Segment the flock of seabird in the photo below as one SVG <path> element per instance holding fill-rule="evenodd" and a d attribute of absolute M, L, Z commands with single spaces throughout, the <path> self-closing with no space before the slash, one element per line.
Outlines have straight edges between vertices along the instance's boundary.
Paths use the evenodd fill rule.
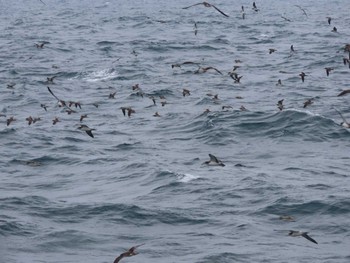
<path fill-rule="evenodd" d="M 64 108 L 67 114 L 77 113 L 77 109 L 81 109 L 81 102 L 63 100 L 57 97 L 50 87 L 46 87 L 48 91 L 57 101 L 58 106 Z M 202 67 L 201 63 L 189 61 L 184 61 L 186 62 L 177 63 L 170 65 L 173 69 L 185 66 L 194 66 L 198 68 L 193 73 L 205 73 L 209 71 L 222 75 L 224 74 L 218 69 L 212 66 Z M 182 8 L 187 9 L 194 7 L 202 6 L 213 9 L 225 17 L 230 17 L 214 5 L 207 2 L 201 2 Z M 133 247 L 119 255 L 113 263 L 117 263 L 125 257 L 130 257 L 138 254 L 135 249 L 145 244 L 141 244 Z M 225 165 L 222 161 L 212 154 L 209 154 L 209 160 L 204 162 L 203 165 L 224 167 Z M 288 235 L 294 237 L 302 237 L 316 244 L 318 244 L 314 239 L 309 236 L 307 232 L 289 230 Z M 239 74 L 235 71 L 241 67 L 236 64 L 228 75 L 233 79 L 235 83 L 240 83 L 243 76 Z M 89 127 L 85 124 L 81 124 L 78 129 L 85 132 L 89 136 L 94 138 L 94 134 L 92 133 L 95 129 Z M 131 117 L 136 111 L 131 107 L 120 107 L 121 110 L 124 116 Z M 343 58 L 344 65 L 348 65 L 350 69 L 350 43 L 344 46 L 344 51 L 348 53 L 348 57 Z M 340 116 L 342 120 L 341 125 L 346 128 L 350 128 L 350 122 L 346 120 L 340 111 L 334 108 L 334 109 Z M 34 117 L 30 116 L 25 119 L 29 126 L 41 120 L 41 117 Z M 142 97 L 146 95 L 137 83 L 132 88 L 132 90 L 137 92 L 136 94 Z M 295 221 L 294 217 L 287 215 L 278 217 L 281 220 L 291 222 Z M 282 99 L 277 102 L 277 107 L 281 112 L 284 108 L 284 99 Z M 314 103 L 314 99 L 310 98 L 304 102 L 303 107 L 305 108 Z M 16 120 L 13 116 L 9 116 L 6 121 L 7 126 L 11 125 Z M 46 43 L 47 42 L 35 43 L 36 49 L 43 49 Z M 192 95 L 189 89 L 183 89 L 182 92 L 183 97 Z M 53 84 L 56 76 L 51 77 L 47 77 L 46 82 L 48 84 Z M 328 76 L 335 69 L 331 67 L 325 67 L 326 75 Z M 306 81 L 307 74 L 303 72 L 299 74 L 302 82 Z M 167 104 L 166 100 L 164 96 L 160 96 L 160 102 L 163 107 Z M 338 96 L 344 96 L 350 93 L 350 89 L 347 89 L 338 94 Z M 218 100 L 218 94 L 206 94 L 214 100 Z M 56 125 L 60 120 L 57 116 L 52 120 L 52 124 Z M 6 85 L 8 89 L 14 89 L 16 84 L 12 83 Z M 108 99 L 114 99 L 117 92 L 114 92 L 109 94 Z M 267 50 L 270 55 L 277 51 L 274 47 Z M 256 12 L 260 12 L 254 1 L 252 9 Z M 243 19 L 246 18 L 244 5 L 241 9 Z M 301 10 L 305 16 L 308 16 L 305 10 L 302 7 L 295 5 Z M 87 118 L 87 114 L 80 115 L 80 122 Z M 156 105 L 156 99 L 152 96 L 147 96 L 152 100 L 154 105 Z M 276 86 L 283 86 L 281 79 L 280 78 L 277 82 Z M 223 110 L 232 108 L 232 106 L 227 105 L 221 107 Z M 162 116 L 156 111 L 153 116 L 157 118 Z M 39 105 L 47 112 L 47 106 L 44 104 Z M 327 17 L 328 24 L 331 25 L 332 17 Z M 291 53 L 295 52 L 294 46 L 292 44 L 290 48 Z M 248 110 L 242 105 L 239 110 Z M 197 33 L 197 24 L 195 24 L 195 36 Z M 338 28 L 334 27 L 331 31 L 336 32 Z M 136 50 L 131 53 L 136 56 L 137 56 Z M 238 65 L 241 61 L 236 60 L 235 61 Z M 0 117 L 7 117 L 3 114 L 0 114 Z M 210 110 L 206 108 L 205 112 L 209 112 Z M 288 18 L 282 17 L 284 19 L 290 21 Z M 95 108 L 99 106 L 94 103 Z M 45 3 L 40 0 L 43 4 Z"/>

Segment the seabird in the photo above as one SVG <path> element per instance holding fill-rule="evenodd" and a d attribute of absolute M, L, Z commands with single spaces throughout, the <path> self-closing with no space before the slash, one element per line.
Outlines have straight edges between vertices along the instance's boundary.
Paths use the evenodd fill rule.
<path fill-rule="evenodd" d="M 187 94 L 189 96 L 190 95 L 190 91 L 187 89 L 183 89 L 183 92 L 182 93 L 184 98 Z"/>
<path fill-rule="evenodd" d="M 202 163 L 210 166 L 225 166 L 225 164 L 223 164 L 223 162 L 216 158 L 214 155 L 210 154 L 209 153 L 210 160 L 208 161 L 204 161 L 206 162 Z"/>
<path fill-rule="evenodd" d="M 31 125 L 33 121 L 33 118 L 30 116 L 26 118 L 26 121 L 28 121 L 28 125 Z"/>
<path fill-rule="evenodd" d="M 333 27 L 332 32 L 337 32 L 337 28 L 335 27 Z"/>
<path fill-rule="evenodd" d="M 172 68 L 177 67 L 181 68 L 182 65 L 193 65 L 193 64 L 198 66 L 200 63 L 190 61 L 186 61 L 182 63 L 172 64 L 171 66 Z"/>
<path fill-rule="evenodd" d="M 309 99 L 305 101 L 304 104 L 303 108 L 305 108 L 310 105 L 313 104 L 313 99 Z"/>
<path fill-rule="evenodd" d="M 206 7 L 212 7 L 218 11 L 219 12 L 226 17 L 230 17 L 228 15 L 223 12 L 215 6 L 207 2 L 200 2 L 202 3 L 198 3 L 187 7 L 181 8 L 183 9 L 187 9 L 194 6 L 200 5 L 204 5 Z"/>
<path fill-rule="evenodd" d="M 134 111 L 131 107 L 122 107 L 120 108 L 122 111 L 124 116 L 126 116 L 126 111 L 128 116 L 129 117 L 130 117 L 132 113 L 135 113 L 135 109 Z"/>
<path fill-rule="evenodd" d="M 43 48 L 45 44 L 46 43 L 39 43 L 41 44 L 38 43 L 36 44 L 35 44 L 37 48 Z"/>
<path fill-rule="evenodd" d="M 7 125 L 8 127 L 11 123 L 12 122 L 16 120 L 12 115 L 11 117 L 7 119 Z"/>
<path fill-rule="evenodd" d="M 346 128 L 350 128 L 350 122 L 347 121 L 341 113 L 342 112 L 340 112 L 336 109 L 334 108 L 341 117 L 343 121 L 343 122 L 340 123 L 340 125 Z"/>
<path fill-rule="evenodd" d="M 292 44 L 290 48 L 291 52 L 295 52 L 294 47 Z"/>
<path fill-rule="evenodd" d="M 86 118 L 89 116 L 86 114 L 82 115 L 81 114 L 80 121 L 81 123 L 85 117 Z"/>
<path fill-rule="evenodd" d="M 278 109 L 281 111 L 282 111 L 284 107 L 283 103 L 284 99 L 280 100 L 279 100 L 277 104 Z"/>
<path fill-rule="evenodd" d="M 277 86 L 282 86 L 282 82 L 281 79 L 278 79 L 278 81 L 276 85 Z"/>
<path fill-rule="evenodd" d="M 350 93 L 350 89 L 346 89 L 348 90 L 343 90 L 342 92 L 337 95 L 338 96 L 343 96 L 349 93 Z"/>
<path fill-rule="evenodd" d="M 92 130 L 96 130 L 94 129 L 89 128 L 87 125 L 79 125 L 81 126 L 77 128 L 79 129 L 86 132 L 90 137 L 94 138 L 94 135 L 92 134 Z"/>
<path fill-rule="evenodd" d="M 221 71 L 220 72 L 217 68 L 211 67 L 199 67 L 197 71 L 194 72 L 197 73 L 204 73 L 208 71 L 209 70 L 214 70 L 220 74 L 223 75 Z"/>
<path fill-rule="evenodd" d="M 331 22 L 332 18 L 330 17 L 326 17 L 329 25 L 331 25 Z"/>
<path fill-rule="evenodd" d="M 298 75 L 301 77 L 302 81 L 303 83 L 305 79 L 305 76 L 308 76 L 303 72 L 302 72 Z"/>
<path fill-rule="evenodd" d="M 241 105 L 240 110 L 241 111 L 247 111 L 247 109 L 243 106 L 245 105 Z"/>
<path fill-rule="evenodd" d="M 301 6 L 297 5 L 294 5 L 297 7 L 303 12 L 306 17 L 308 17 L 307 13 L 306 12 Z"/>
<path fill-rule="evenodd" d="M 161 117 L 159 113 L 158 112 L 154 112 L 156 113 L 152 116 L 157 117 Z"/>
<path fill-rule="evenodd" d="M 290 230 L 288 235 L 290 236 L 297 237 L 301 236 L 316 244 L 318 244 L 314 239 L 309 236 L 308 237 L 308 232 L 297 231 L 291 230 Z"/>
<path fill-rule="evenodd" d="M 325 68 L 327 76 L 329 76 L 330 73 L 333 69 L 334 71 L 334 68 L 328 67 Z"/>
<path fill-rule="evenodd" d="M 269 54 L 271 54 L 277 51 L 276 49 L 272 48 L 269 49 Z"/>
<path fill-rule="evenodd" d="M 53 80 L 58 76 L 54 76 L 52 77 L 47 77 L 47 82 L 49 83 L 53 83 Z"/>
<path fill-rule="evenodd" d="M 39 105 L 46 111 L 47 111 L 47 106 L 44 104 Z"/>
<path fill-rule="evenodd" d="M 109 99 L 114 99 L 116 94 L 116 92 L 111 93 L 109 95 Z"/>
<path fill-rule="evenodd" d="M 136 248 L 140 247 L 141 246 L 145 244 L 139 244 L 141 245 L 134 246 L 130 248 L 130 249 L 123 253 L 118 256 L 114 261 L 114 263 L 118 263 L 121 259 L 125 257 L 129 257 L 134 256 L 138 254 L 136 250 Z"/>
<path fill-rule="evenodd" d="M 244 76 L 240 76 L 236 73 L 234 72 L 230 72 L 232 73 L 229 73 L 230 77 L 234 80 L 235 83 L 240 83 L 240 79 Z"/>
<path fill-rule="evenodd" d="M 15 85 L 17 84 L 15 83 L 10 83 L 12 84 L 7 84 L 7 88 L 10 89 L 14 89 Z"/>
<path fill-rule="evenodd" d="M 296 219 L 292 216 L 286 215 L 281 215 L 283 216 L 279 216 L 279 219 L 283 221 L 294 222 L 295 220 Z"/>
<path fill-rule="evenodd" d="M 260 10 L 258 9 L 255 2 L 253 2 L 253 8 L 252 9 L 257 12 Z"/>
<path fill-rule="evenodd" d="M 57 118 L 59 117 L 55 117 L 52 121 L 54 126 L 57 122 L 59 122 L 61 121 Z"/>

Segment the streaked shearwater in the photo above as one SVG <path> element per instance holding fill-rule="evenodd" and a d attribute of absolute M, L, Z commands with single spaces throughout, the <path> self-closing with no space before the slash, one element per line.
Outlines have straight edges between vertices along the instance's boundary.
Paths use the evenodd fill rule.
<path fill-rule="evenodd" d="M 291 236 L 295 237 L 299 237 L 301 236 L 316 244 L 318 244 L 314 239 L 309 236 L 308 237 L 308 232 L 297 231 L 291 230 L 290 230 L 288 235 Z"/>
<path fill-rule="evenodd" d="M 211 166 L 225 166 L 221 160 L 217 159 L 214 155 L 210 154 L 209 153 L 210 160 L 208 161 L 206 161 L 202 164 L 205 164 Z"/>
<path fill-rule="evenodd" d="M 92 130 L 96 130 L 94 129 L 89 128 L 87 125 L 79 125 L 81 126 L 77 128 L 79 129 L 86 132 L 90 137 L 94 138 L 94 135 L 92 134 Z"/>
<path fill-rule="evenodd" d="M 136 248 L 140 247 L 141 246 L 145 244 L 139 244 L 141 245 L 134 246 L 130 248 L 130 249 L 125 252 L 124 252 L 117 257 L 114 261 L 114 263 L 118 263 L 121 259 L 125 257 L 129 257 L 134 256 L 138 254 L 136 250 Z"/>

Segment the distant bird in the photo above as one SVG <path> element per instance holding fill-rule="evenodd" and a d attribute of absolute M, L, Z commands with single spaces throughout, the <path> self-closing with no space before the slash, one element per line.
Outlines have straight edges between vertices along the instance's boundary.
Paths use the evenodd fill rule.
<path fill-rule="evenodd" d="M 209 154 L 210 160 L 208 161 L 206 161 L 202 164 L 205 164 L 211 166 L 225 166 L 225 164 L 214 156 L 215 155 Z"/>
<path fill-rule="evenodd" d="M 96 130 L 94 129 L 89 128 L 87 125 L 79 125 L 81 126 L 77 128 L 79 129 L 86 132 L 90 137 L 94 138 L 94 135 L 92 133 L 93 130 Z"/>
<path fill-rule="evenodd" d="M 68 107 L 76 106 L 74 107 L 76 108 L 80 108 L 81 110 L 81 103 L 80 102 L 70 101 L 69 100 Z"/>
<path fill-rule="evenodd" d="M 230 17 L 228 15 L 223 12 L 215 6 L 207 2 L 201 2 L 203 3 L 198 3 L 193 5 L 182 8 L 183 9 L 187 9 L 194 6 L 203 5 L 206 7 L 212 7 L 218 11 L 219 12 L 226 17 Z"/>
<path fill-rule="evenodd" d="M 44 104 L 39 105 L 46 111 L 47 111 L 47 106 Z"/>
<path fill-rule="evenodd" d="M 292 44 L 290 47 L 291 52 L 295 52 L 294 47 Z"/>
<path fill-rule="evenodd" d="M 334 111 L 335 109 L 336 111 L 340 116 L 342 118 L 343 122 L 340 123 L 340 125 L 346 128 L 350 128 L 350 122 L 348 122 L 345 118 L 341 113 L 341 112 L 336 109 L 334 107 Z"/>
<path fill-rule="evenodd" d="M 54 126 L 57 122 L 60 122 L 60 120 L 56 117 L 52 120 Z"/>
<path fill-rule="evenodd" d="M 282 82 L 281 79 L 278 79 L 276 86 L 282 86 Z"/>
<path fill-rule="evenodd" d="M 135 109 L 134 111 L 131 107 L 122 107 L 120 108 L 122 111 L 124 116 L 126 116 L 126 111 L 128 116 L 129 117 L 130 117 L 132 113 L 135 113 Z"/>
<path fill-rule="evenodd" d="M 337 95 L 338 96 L 343 96 L 349 93 L 350 93 L 350 89 L 346 89 L 348 90 L 344 90 Z"/>
<path fill-rule="evenodd" d="M 16 84 L 14 83 L 10 83 L 12 84 L 7 84 L 7 88 L 10 89 L 14 89 L 14 88 Z"/>
<path fill-rule="evenodd" d="M 161 116 L 158 112 L 154 112 L 156 113 L 152 116 L 157 117 L 161 117 Z"/>
<path fill-rule="evenodd" d="M 312 242 L 316 244 L 318 244 L 314 239 L 309 236 L 308 237 L 308 232 L 307 232 L 298 231 L 290 230 L 288 235 L 293 237 L 297 237 L 301 236 Z"/>
<path fill-rule="evenodd" d="M 350 69 L 350 62 L 349 58 L 343 58 L 343 62 L 345 66 L 346 65 L 348 64 Z"/>
<path fill-rule="evenodd" d="M 292 20 L 284 16 L 281 16 L 281 18 L 282 18 L 286 21 L 291 22 Z"/>
<path fill-rule="evenodd" d="M 167 101 L 163 100 L 165 101 L 162 101 L 160 102 L 162 107 L 164 107 L 167 103 Z"/>
<path fill-rule="evenodd" d="M 338 31 L 336 27 L 333 27 L 332 32 L 338 32 Z"/>
<path fill-rule="evenodd" d="M 301 6 L 297 5 L 294 5 L 297 7 L 301 10 L 306 17 L 308 17 L 307 13 L 306 12 Z"/>
<path fill-rule="evenodd" d="M 328 67 L 325 68 L 326 72 L 326 74 L 328 77 L 330 73 L 333 69 L 334 71 L 334 68 Z"/>
<path fill-rule="evenodd" d="M 37 48 L 43 48 L 45 44 L 46 43 L 39 43 L 35 44 Z"/>
<path fill-rule="evenodd" d="M 194 26 L 194 32 L 195 36 L 196 36 L 198 32 L 197 24 L 195 21 Z"/>
<path fill-rule="evenodd" d="M 242 105 L 241 104 L 240 110 L 243 111 L 247 111 L 247 109 Z"/>
<path fill-rule="evenodd" d="M 134 50 L 130 53 L 136 57 L 138 56 L 138 53 Z"/>
<path fill-rule="evenodd" d="M 156 101 L 154 97 L 153 96 L 149 96 L 149 100 L 150 98 L 153 102 L 153 105 L 156 106 Z"/>
<path fill-rule="evenodd" d="M 54 76 L 52 77 L 47 77 L 47 82 L 49 83 L 53 83 L 54 79 L 58 76 Z"/>
<path fill-rule="evenodd" d="M 109 99 L 114 99 L 116 94 L 116 92 L 111 93 L 109 95 Z"/>
<path fill-rule="evenodd" d="M 271 54 L 277 51 L 276 49 L 272 48 L 269 49 L 269 54 Z"/>
<path fill-rule="evenodd" d="M 331 25 L 332 18 L 330 17 L 326 17 L 329 25 Z"/>
<path fill-rule="evenodd" d="M 12 122 L 16 120 L 12 115 L 11 117 L 7 119 L 7 126 L 9 126 Z"/>
<path fill-rule="evenodd" d="M 220 72 L 217 68 L 211 67 L 199 67 L 197 71 L 194 72 L 197 73 L 205 73 L 209 70 L 214 70 L 218 73 L 222 75 L 223 75 L 221 71 Z"/>
<path fill-rule="evenodd" d="M 309 99 L 305 101 L 303 107 L 304 108 L 305 108 L 310 105 L 313 104 L 313 99 Z"/>
<path fill-rule="evenodd" d="M 225 104 L 223 107 L 222 105 L 222 110 L 228 109 L 232 109 L 233 107 L 229 105 L 226 106 Z"/>
<path fill-rule="evenodd" d="M 129 257 L 134 256 L 138 254 L 136 251 L 136 247 L 137 248 L 145 244 L 139 244 L 141 245 L 134 246 L 130 248 L 130 249 L 125 252 L 124 252 L 117 257 L 114 261 L 114 263 L 118 263 L 119 261 L 125 257 Z"/>
<path fill-rule="evenodd" d="M 85 119 L 83 118 L 87 118 L 89 116 L 86 114 L 82 115 L 81 114 L 80 121 L 81 122 Z"/>
<path fill-rule="evenodd" d="M 30 116 L 26 118 L 26 121 L 28 121 L 28 125 L 31 125 L 33 121 L 33 118 Z"/>
<path fill-rule="evenodd" d="M 260 10 L 258 9 L 255 2 L 253 2 L 253 8 L 252 9 L 257 12 Z"/>
<path fill-rule="evenodd" d="M 183 89 L 183 92 L 182 93 L 184 98 L 187 94 L 188 97 L 190 95 L 190 91 L 187 89 Z"/>
<path fill-rule="evenodd" d="M 139 84 L 136 84 L 132 86 L 132 90 L 134 91 L 135 90 L 139 90 L 140 89 Z"/>
<path fill-rule="evenodd" d="M 281 111 L 285 108 L 284 107 L 283 103 L 284 99 L 280 100 L 279 100 L 277 104 L 278 109 Z"/>
<path fill-rule="evenodd" d="M 305 80 L 305 76 L 308 76 L 303 72 L 302 71 L 299 75 L 301 78 L 302 82 L 306 81 Z"/>
<path fill-rule="evenodd" d="M 234 81 L 236 83 L 240 83 L 240 81 L 243 76 L 239 76 L 237 73 L 233 72 L 228 74 L 230 75 L 230 76 Z"/>

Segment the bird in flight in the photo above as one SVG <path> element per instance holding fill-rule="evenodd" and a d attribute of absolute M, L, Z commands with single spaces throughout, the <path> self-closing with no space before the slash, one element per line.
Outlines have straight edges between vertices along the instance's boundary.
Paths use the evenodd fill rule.
<path fill-rule="evenodd" d="M 193 4 L 193 5 L 182 8 L 183 9 L 187 9 L 194 6 L 203 5 L 206 7 L 213 7 L 215 9 L 219 12 L 226 17 L 230 17 L 228 15 L 223 12 L 215 6 L 207 2 L 200 2 L 202 3 Z"/>

